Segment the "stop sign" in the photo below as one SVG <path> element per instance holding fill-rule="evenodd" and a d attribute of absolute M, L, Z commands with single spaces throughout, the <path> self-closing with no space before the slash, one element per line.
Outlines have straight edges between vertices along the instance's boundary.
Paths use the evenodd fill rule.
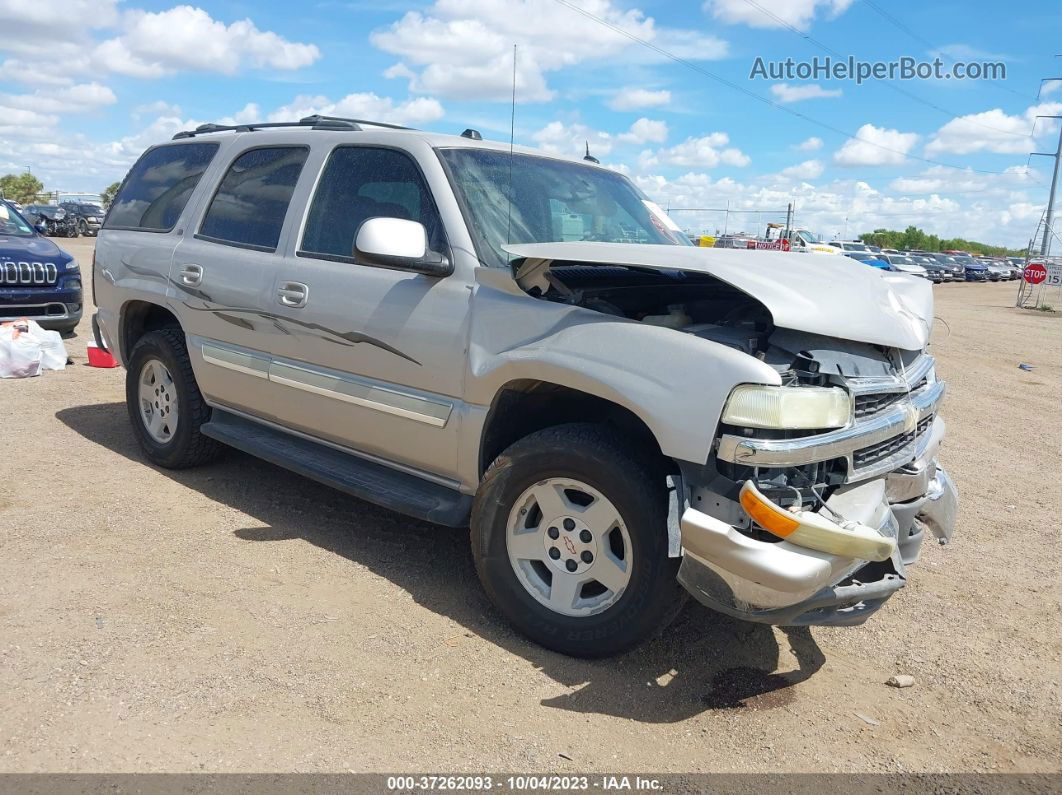
<path fill-rule="evenodd" d="M 1047 270 L 1043 264 L 1035 263 L 1030 263 L 1025 269 L 1023 275 L 1024 280 L 1031 284 L 1039 284 L 1045 281 L 1047 277 Z"/>

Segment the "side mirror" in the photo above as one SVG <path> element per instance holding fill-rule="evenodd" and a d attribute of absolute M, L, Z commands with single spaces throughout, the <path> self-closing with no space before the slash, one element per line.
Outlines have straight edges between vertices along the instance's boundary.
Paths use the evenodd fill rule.
<path fill-rule="evenodd" d="M 356 260 L 362 264 L 394 269 L 407 270 L 433 276 L 447 276 L 453 272 L 453 266 L 445 256 L 429 249 L 426 229 L 420 222 L 396 218 L 376 217 L 364 221 L 357 232 L 353 253 Z"/>
<path fill-rule="evenodd" d="M 39 221 L 33 225 L 37 232 L 42 235 L 46 234 L 47 230 L 47 225 Z"/>

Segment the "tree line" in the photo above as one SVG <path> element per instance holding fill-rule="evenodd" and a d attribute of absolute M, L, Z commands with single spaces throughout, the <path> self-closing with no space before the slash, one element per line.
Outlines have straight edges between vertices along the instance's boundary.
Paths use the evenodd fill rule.
<path fill-rule="evenodd" d="M 908 226 L 904 231 L 890 230 L 882 228 L 860 235 L 859 239 L 864 243 L 884 248 L 890 248 L 902 250 L 919 250 L 930 251 L 961 250 L 976 254 L 999 256 L 1011 255 L 1022 256 L 1026 253 L 1024 249 L 1014 249 L 958 238 L 941 238 L 936 235 L 928 234 L 914 226 Z"/>
<path fill-rule="evenodd" d="M 0 196 L 6 199 L 23 205 L 35 203 L 39 197 L 45 193 L 43 183 L 36 177 L 28 172 L 17 174 L 7 174 L 0 177 Z M 112 202 L 120 186 L 120 182 L 115 182 L 103 190 L 100 195 L 105 209 Z"/>

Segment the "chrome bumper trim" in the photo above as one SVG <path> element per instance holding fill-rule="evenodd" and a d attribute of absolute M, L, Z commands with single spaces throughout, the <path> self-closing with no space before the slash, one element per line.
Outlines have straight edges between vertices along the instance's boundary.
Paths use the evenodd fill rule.
<path fill-rule="evenodd" d="M 925 504 L 917 517 L 924 524 L 928 527 L 941 544 L 947 544 L 953 533 L 958 510 L 958 493 L 953 481 L 944 469 L 938 467 L 934 478 L 930 481 Z"/>
<path fill-rule="evenodd" d="M 915 458 L 920 445 L 924 445 L 925 432 L 888 458 L 858 470 L 854 468 L 852 456 L 854 452 L 890 439 L 913 430 L 922 419 L 935 413 L 946 391 L 945 382 L 937 382 L 912 395 L 910 404 L 897 405 L 870 418 L 832 432 L 790 440 L 773 440 L 749 438 L 726 434 L 720 437 L 717 454 L 719 460 L 748 466 L 769 467 L 797 466 L 840 458 L 844 458 L 848 465 L 848 482 L 853 482 L 888 472 Z"/>

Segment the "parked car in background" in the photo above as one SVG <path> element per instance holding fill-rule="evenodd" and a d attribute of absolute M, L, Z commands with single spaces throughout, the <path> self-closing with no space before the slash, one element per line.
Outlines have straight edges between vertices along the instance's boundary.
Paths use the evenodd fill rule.
<path fill-rule="evenodd" d="M 125 367 L 128 416 L 146 459 L 175 469 L 205 463 L 227 444 L 376 503 L 434 523 L 470 528 L 471 558 L 493 604 L 524 634 L 556 652 L 593 657 L 617 653 L 664 629 L 683 603 L 683 587 L 703 604 L 740 620 L 785 625 L 860 625 L 908 581 L 924 537 L 951 538 L 958 496 L 937 457 L 946 430 L 939 411 L 945 391 L 928 348 L 934 317 L 931 286 L 923 280 L 857 268 L 841 257 L 693 247 L 678 227 L 625 176 L 604 167 L 480 138 L 381 128 L 363 121 L 312 117 L 269 129 L 206 125 L 147 151 L 131 169 L 111 207 L 94 251 L 95 333 Z M 163 504 L 144 492 L 135 496 L 146 512 Z"/>
<path fill-rule="evenodd" d="M 838 249 L 844 253 L 856 252 L 859 253 L 876 253 L 880 252 L 880 248 L 858 241 L 830 241 L 828 245 Z"/>
<path fill-rule="evenodd" d="M 935 283 L 940 283 L 954 280 L 955 276 L 951 268 L 937 261 L 934 257 L 927 255 L 910 255 L 911 260 L 925 268 L 929 274 L 931 279 Z"/>
<path fill-rule="evenodd" d="M 97 235 L 106 213 L 101 206 L 89 203 L 75 202 L 64 202 L 59 205 L 74 219 L 77 225 L 79 234 L 86 236 L 93 236 Z"/>
<path fill-rule="evenodd" d="M 934 278 L 927 269 L 914 261 L 911 257 L 900 254 L 887 254 L 883 252 L 880 256 L 888 262 L 892 271 L 898 272 L 927 279 L 936 283 L 942 280 L 939 275 Z"/>
<path fill-rule="evenodd" d="M 79 232 L 76 219 L 60 206 L 47 204 L 32 204 L 25 207 L 22 214 L 35 226 L 42 226 L 46 235 L 74 238 L 78 236 Z"/>
<path fill-rule="evenodd" d="M 0 322 L 24 317 L 35 321 L 42 327 L 66 333 L 71 332 L 80 320 L 83 312 L 83 294 L 80 268 L 74 257 L 61 249 L 37 231 L 28 218 L 18 212 L 11 203 L 0 199 Z"/>
<path fill-rule="evenodd" d="M 1012 271 L 1009 265 L 997 260 L 980 259 L 979 262 L 987 267 L 990 281 L 1009 281 L 1012 277 Z"/>
<path fill-rule="evenodd" d="M 967 256 L 955 256 L 955 260 L 963 265 L 964 271 L 964 277 L 965 281 L 988 281 L 989 277 L 988 267 L 976 261 L 973 257 Z"/>
<path fill-rule="evenodd" d="M 844 256 L 846 256 L 857 261 L 875 268 L 886 270 L 890 269 L 889 263 L 879 255 L 866 252 L 845 252 Z"/>
<path fill-rule="evenodd" d="M 965 265 L 953 256 L 938 252 L 931 254 L 932 258 L 945 267 L 951 272 L 953 281 L 961 281 L 965 280 Z"/>

